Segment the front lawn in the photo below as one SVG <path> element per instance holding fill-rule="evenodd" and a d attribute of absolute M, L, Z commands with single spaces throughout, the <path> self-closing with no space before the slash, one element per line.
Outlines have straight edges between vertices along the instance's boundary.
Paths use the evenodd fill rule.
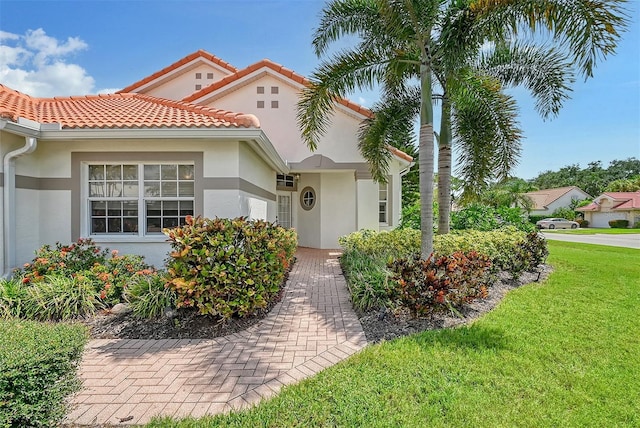
<path fill-rule="evenodd" d="M 165 418 L 151 422 L 147 427 L 264 426 L 488 426 L 640 426 L 637 404 L 640 400 L 640 329 L 637 316 L 640 305 L 640 251 L 631 249 L 551 241 L 549 261 L 556 269 L 546 282 L 527 286 L 511 292 L 497 309 L 469 326 L 451 330 L 431 331 L 369 347 L 353 357 L 297 385 L 285 388 L 278 396 L 249 411 L 180 422 Z"/>
<path fill-rule="evenodd" d="M 631 229 L 609 228 L 582 228 L 580 229 L 567 229 L 543 230 L 544 233 L 562 233 L 578 235 L 584 235 L 607 234 L 613 235 L 624 234 L 640 234 L 640 229 L 636 228 Z"/>

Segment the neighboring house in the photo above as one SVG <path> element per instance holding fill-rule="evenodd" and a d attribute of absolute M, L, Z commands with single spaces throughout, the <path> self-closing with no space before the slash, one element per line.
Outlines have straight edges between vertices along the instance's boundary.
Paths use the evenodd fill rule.
<path fill-rule="evenodd" d="M 570 206 L 573 200 L 583 200 L 592 197 L 579 188 L 574 186 L 565 187 L 539 190 L 525 193 L 533 202 L 533 206 L 529 214 L 533 216 L 551 216 L 556 209 Z"/>
<path fill-rule="evenodd" d="M 0 85 L 0 154 L 3 158 L 0 185 L 3 189 L 0 275 L 32 259 L 35 250 L 45 244 L 73 242 L 81 237 L 92 237 L 98 244 L 127 253 L 144 254 L 150 262 L 160 266 L 170 249 L 161 228 L 179 225 L 187 215 L 230 217 L 241 216 L 272 221 L 298 229 L 299 245 L 317 248 L 337 248 L 337 237 L 362 228 L 383 229 L 397 226 L 400 217 L 401 177 L 412 166 L 412 158 L 399 150 L 390 148 L 392 158 L 388 184 L 382 185 L 372 180 L 368 165 L 357 150 L 357 135 L 360 122 L 371 114 L 368 110 L 342 99 L 326 136 L 319 142 L 318 151 L 311 153 L 301 141 L 295 114 L 297 94 L 307 81 L 302 77 L 267 60 L 240 70 L 201 50 L 115 94 L 77 97 L 34 98 Z"/>
<path fill-rule="evenodd" d="M 628 220 L 630 228 L 639 223 L 640 223 L 640 191 L 634 192 L 607 192 L 602 194 L 595 198 L 591 204 L 583 207 L 577 208 L 577 211 L 584 212 L 585 220 L 589 221 L 589 226 L 597 228 L 608 228 L 610 220 Z"/>

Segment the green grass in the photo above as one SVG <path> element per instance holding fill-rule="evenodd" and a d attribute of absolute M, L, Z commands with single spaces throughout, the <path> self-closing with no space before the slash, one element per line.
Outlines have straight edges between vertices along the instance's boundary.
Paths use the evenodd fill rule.
<path fill-rule="evenodd" d="M 562 233 L 580 235 L 609 234 L 613 235 L 622 234 L 640 234 L 640 229 L 635 228 L 633 229 L 603 228 L 604 229 L 594 228 L 583 228 L 579 229 L 558 229 L 552 230 L 544 229 L 543 232 L 546 233 Z"/>
<path fill-rule="evenodd" d="M 510 292 L 499 307 L 471 325 L 456 329 L 428 332 L 367 348 L 355 356 L 296 385 L 285 388 L 278 396 L 248 411 L 193 420 L 160 419 L 151 422 L 147 427 L 207 427 L 220 426 L 241 427 L 328 426 L 415 427 L 420 426 L 563 427 L 640 426 L 640 348 L 638 316 L 640 303 L 640 250 L 554 241 L 549 243 L 551 253 L 549 259 L 556 271 L 543 283 L 535 283 Z"/>

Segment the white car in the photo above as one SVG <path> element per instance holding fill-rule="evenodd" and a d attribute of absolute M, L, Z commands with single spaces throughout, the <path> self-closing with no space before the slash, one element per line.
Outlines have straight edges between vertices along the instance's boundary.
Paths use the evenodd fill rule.
<path fill-rule="evenodd" d="M 575 229 L 579 227 L 579 225 L 577 222 L 568 220 L 563 218 L 547 218 L 537 222 L 536 225 L 539 229 L 566 229 L 568 228 Z"/>

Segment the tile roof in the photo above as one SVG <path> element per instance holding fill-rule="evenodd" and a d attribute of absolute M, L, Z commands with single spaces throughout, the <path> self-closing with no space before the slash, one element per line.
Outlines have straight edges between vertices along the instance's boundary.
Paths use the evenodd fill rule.
<path fill-rule="evenodd" d="M 583 207 L 577 208 L 577 211 L 598 211 L 601 205 L 596 201 L 606 198 L 612 199 L 617 205 L 612 206 L 612 210 L 640 210 L 640 190 L 635 192 L 606 192 L 599 196 L 590 204 Z"/>
<path fill-rule="evenodd" d="M 283 66 L 268 59 L 264 59 L 225 77 L 184 98 L 183 101 L 192 102 L 205 96 L 262 68 L 268 68 L 302 85 L 308 86 L 311 82 L 306 78 Z M 339 98 L 338 102 L 344 106 L 366 117 L 372 117 L 372 112 L 368 109 L 344 98 Z"/>
<path fill-rule="evenodd" d="M 534 209 L 540 210 L 545 208 L 558 199 L 572 190 L 576 189 L 584 193 L 581 189 L 575 186 L 567 186 L 569 187 L 564 187 L 549 189 L 544 189 L 525 193 L 534 203 Z"/>
<path fill-rule="evenodd" d="M 48 98 L 34 98 L 0 84 L 0 116 L 16 122 L 19 117 L 43 123 L 59 123 L 64 128 L 146 128 L 169 127 L 260 127 L 259 121 L 254 115 L 238 113 L 177 101 L 163 99 L 141 94 L 128 93 Z"/>
<path fill-rule="evenodd" d="M 198 58 L 204 58 L 218 65 L 232 73 L 238 72 L 238 69 L 232 65 L 213 55 L 203 50 L 199 50 L 191 54 L 190 54 L 174 63 L 151 75 L 146 77 L 139 81 L 134 83 L 117 92 L 120 93 L 124 93 L 133 92 L 137 89 L 168 73 L 177 69 L 182 66 L 191 62 Z"/>

